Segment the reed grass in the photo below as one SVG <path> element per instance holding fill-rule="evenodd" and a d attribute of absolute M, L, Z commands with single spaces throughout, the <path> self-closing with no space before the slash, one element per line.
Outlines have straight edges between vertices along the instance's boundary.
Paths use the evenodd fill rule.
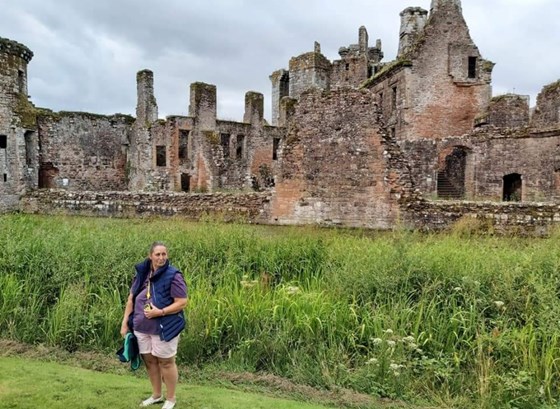
<path fill-rule="evenodd" d="M 235 371 L 271 372 L 310 385 L 325 388 L 345 387 L 379 396 L 473 408 L 530 408 L 556 404 L 560 396 L 560 262 L 559 233 L 545 239 L 448 234 L 426 235 L 404 231 L 385 233 L 309 228 L 290 228 L 160 220 L 125 220 L 6 215 L 0 217 L 0 333 L 5 337 L 26 342 L 58 345 L 69 350 L 84 349 L 113 350 L 119 344 L 119 326 L 135 263 L 144 258 L 151 241 L 162 240 L 168 243 L 171 259 L 184 273 L 189 286 L 188 329 L 181 338 L 178 359 L 183 364 L 220 366 Z"/>

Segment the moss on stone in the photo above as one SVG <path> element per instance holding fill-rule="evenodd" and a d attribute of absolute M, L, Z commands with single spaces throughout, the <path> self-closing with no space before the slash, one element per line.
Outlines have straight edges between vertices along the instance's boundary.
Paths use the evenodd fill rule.
<path fill-rule="evenodd" d="M 491 73 L 495 65 L 496 64 L 488 60 L 482 60 L 481 66 L 481 70 L 484 72 L 486 72 Z"/>
<path fill-rule="evenodd" d="M 560 80 L 559 80 L 555 82 L 544 86 L 542 92 L 548 93 L 553 92 L 560 90 Z"/>
<path fill-rule="evenodd" d="M 17 97 L 17 103 L 14 112 L 20 120 L 20 124 L 23 128 L 30 129 L 35 129 L 37 126 L 37 110 L 29 100 L 25 94 L 19 93 Z"/>
<path fill-rule="evenodd" d="M 218 133 L 214 131 L 202 131 L 202 133 L 204 137 L 210 144 L 215 145 L 219 145 L 220 143 L 220 138 Z"/>
<path fill-rule="evenodd" d="M 388 75 L 389 73 L 402 67 L 408 67 L 412 66 L 412 61 L 408 59 L 399 59 L 386 64 L 380 71 L 379 71 L 360 85 L 359 88 L 366 88 L 374 84 L 379 79 L 384 76 Z"/>

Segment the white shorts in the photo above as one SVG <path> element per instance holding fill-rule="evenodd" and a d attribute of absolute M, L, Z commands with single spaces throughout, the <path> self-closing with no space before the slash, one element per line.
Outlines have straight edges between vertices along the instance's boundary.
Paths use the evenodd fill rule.
<path fill-rule="evenodd" d="M 134 334 L 137 338 L 140 354 L 150 354 L 159 358 L 170 358 L 175 356 L 177 352 L 179 337 L 179 335 L 169 341 L 165 341 L 161 340 L 159 335 L 146 334 L 141 332 L 134 331 Z"/>

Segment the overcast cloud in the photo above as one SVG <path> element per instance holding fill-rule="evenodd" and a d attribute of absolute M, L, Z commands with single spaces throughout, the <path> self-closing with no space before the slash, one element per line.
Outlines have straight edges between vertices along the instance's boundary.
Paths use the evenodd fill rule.
<path fill-rule="evenodd" d="M 286 68 L 290 57 L 312 50 L 314 41 L 318 41 L 327 59 L 338 59 L 338 47 L 357 43 L 359 26 L 367 26 L 371 45 L 381 38 L 386 62 L 394 59 L 398 44 L 399 12 L 410 6 L 430 7 L 430 0 L 286 0 L 280 1 L 250 0 L 0 0 L 0 36 L 26 44 L 35 54 L 29 66 L 29 92 L 35 105 L 56 110 L 84 111 L 103 114 L 122 113 L 135 115 L 136 95 L 136 72 L 143 69 L 152 69 L 160 117 L 188 114 L 190 82 L 200 81 L 215 84 L 218 91 L 218 118 L 242 120 L 244 93 L 250 90 L 265 93 L 265 116 L 270 119 L 270 74 L 280 68 Z M 560 79 L 560 26 L 557 22 L 558 0 L 463 0 L 463 12 L 473 38 L 484 58 L 496 63 L 493 76 L 493 95 L 513 92 L 530 96 L 532 107 L 538 93 L 544 85 Z"/>

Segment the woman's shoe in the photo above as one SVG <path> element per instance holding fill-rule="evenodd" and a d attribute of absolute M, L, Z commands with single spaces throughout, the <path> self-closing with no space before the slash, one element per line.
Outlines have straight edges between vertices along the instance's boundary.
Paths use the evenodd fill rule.
<path fill-rule="evenodd" d="M 163 402 L 164 401 L 163 396 L 161 396 L 157 398 L 150 396 L 150 397 L 142 401 L 140 405 L 142 407 L 150 406 L 150 405 Z"/>
<path fill-rule="evenodd" d="M 173 409 L 175 407 L 176 403 L 177 402 L 171 402 L 173 401 L 166 400 L 163 406 L 162 405 L 162 409 Z"/>

